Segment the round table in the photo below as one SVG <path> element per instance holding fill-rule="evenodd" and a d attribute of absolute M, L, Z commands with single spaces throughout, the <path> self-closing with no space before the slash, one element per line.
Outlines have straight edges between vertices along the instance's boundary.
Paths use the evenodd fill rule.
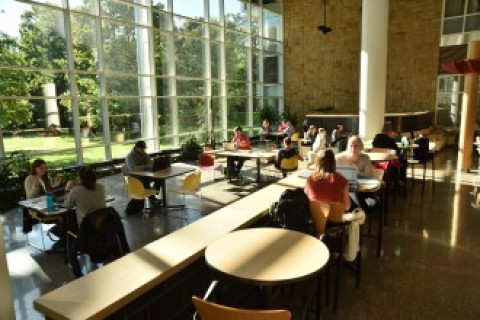
<path fill-rule="evenodd" d="M 324 267 L 329 258 L 329 252 L 326 246 L 316 238 L 299 232 L 284 229 L 272 228 L 253 228 L 233 232 L 221 237 L 210 244 L 205 251 L 206 262 L 210 267 L 219 272 L 244 282 L 260 285 L 269 285 L 284 284 L 302 280 L 315 275 Z"/>

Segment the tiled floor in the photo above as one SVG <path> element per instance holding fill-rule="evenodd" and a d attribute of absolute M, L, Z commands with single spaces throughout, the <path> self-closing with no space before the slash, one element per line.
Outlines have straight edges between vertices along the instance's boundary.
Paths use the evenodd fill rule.
<path fill-rule="evenodd" d="M 390 197 L 388 220 L 388 225 L 384 230 L 383 250 L 380 259 L 375 256 L 376 241 L 372 239 L 365 239 L 363 249 L 363 266 L 360 289 L 355 289 L 353 275 L 344 270 L 342 279 L 339 309 L 334 315 L 328 307 L 324 309 L 324 319 L 480 319 L 480 247 L 479 243 L 480 211 L 471 207 L 471 184 L 477 181 L 476 173 L 461 175 L 459 181 L 444 179 L 443 167 L 446 159 L 451 158 L 455 163 L 455 153 L 450 149 L 438 156 L 435 189 L 428 180 L 423 197 L 421 193 L 421 185 L 418 181 L 414 189 L 409 182 L 406 199 L 399 195 L 394 203 Z M 40 295 L 74 279 L 70 271 L 64 264 L 62 256 L 55 254 L 45 254 L 25 245 L 25 238 L 21 231 L 21 215 L 19 210 L 13 210 L 3 215 L 7 256 L 11 273 L 17 319 L 41 319 L 40 315 L 33 310 L 33 300 Z M 126 217 L 124 221 L 128 240 L 134 250 L 207 214 L 227 203 L 231 202 L 258 189 L 257 184 L 247 181 L 243 184 L 231 184 L 222 180 L 213 184 L 210 180 L 203 189 L 203 209 L 198 199 L 188 199 L 187 205 L 196 209 L 187 209 L 184 220 L 181 211 L 171 212 L 168 216 L 158 213 L 147 216 L 138 215 Z M 123 193 L 121 176 L 101 180 L 107 187 L 108 192 L 117 198 L 113 205 L 123 213 Z M 39 237 L 34 232 L 29 240 L 39 242 Z M 171 195 L 172 202 L 183 201 L 181 197 Z"/>

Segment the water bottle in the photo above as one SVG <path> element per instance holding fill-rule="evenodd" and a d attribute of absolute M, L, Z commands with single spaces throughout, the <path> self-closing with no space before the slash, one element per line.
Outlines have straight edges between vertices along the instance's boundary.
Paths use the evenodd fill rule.
<path fill-rule="evenodd" d="M 55 210 L 55 198 L 53 193 L 48 193 L 46 196 L 47 211 L 51 211 L 50 212 Z"/>
<path fill-rule="evenodd" d="M 404 136 L 404 137 L 401 138 L 401 140 L 403 147 L 406 147 L 404 148 L 408 147 L 409 143 L 409 142 L 408 138 Z"/>
<path fill-rule="evenodd" d="M 238 151 L 239 147 L 239 146 L 238 142 L 235 142 L 234 145 L 234 150 L 237 151 Z"/>

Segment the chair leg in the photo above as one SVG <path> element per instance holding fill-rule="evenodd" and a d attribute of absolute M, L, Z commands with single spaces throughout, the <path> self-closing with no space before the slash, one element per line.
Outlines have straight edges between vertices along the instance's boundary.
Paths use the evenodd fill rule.
<path fill-rule="evenodd" d="M 425 183 L 426 173 L 427 165 L 427 161 L 423 161 L 423 173 L 422 190 L 422 196 L 424 193 Z"/>

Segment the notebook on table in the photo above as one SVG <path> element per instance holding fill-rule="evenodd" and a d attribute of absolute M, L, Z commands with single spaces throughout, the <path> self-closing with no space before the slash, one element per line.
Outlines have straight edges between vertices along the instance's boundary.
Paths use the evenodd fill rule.
<path fill-rule="evenodd" d="M 343 167 L 341 166 L 336 168 L 336 171 L 342 175 L 346 178 L 349 184 L 349 190 L 352 191 L 356 191 L 358 188 L 359 183 L 358 182 L 358 175 L 357 171 L 355 167 L 349 167 L 347 166 Z"/>

